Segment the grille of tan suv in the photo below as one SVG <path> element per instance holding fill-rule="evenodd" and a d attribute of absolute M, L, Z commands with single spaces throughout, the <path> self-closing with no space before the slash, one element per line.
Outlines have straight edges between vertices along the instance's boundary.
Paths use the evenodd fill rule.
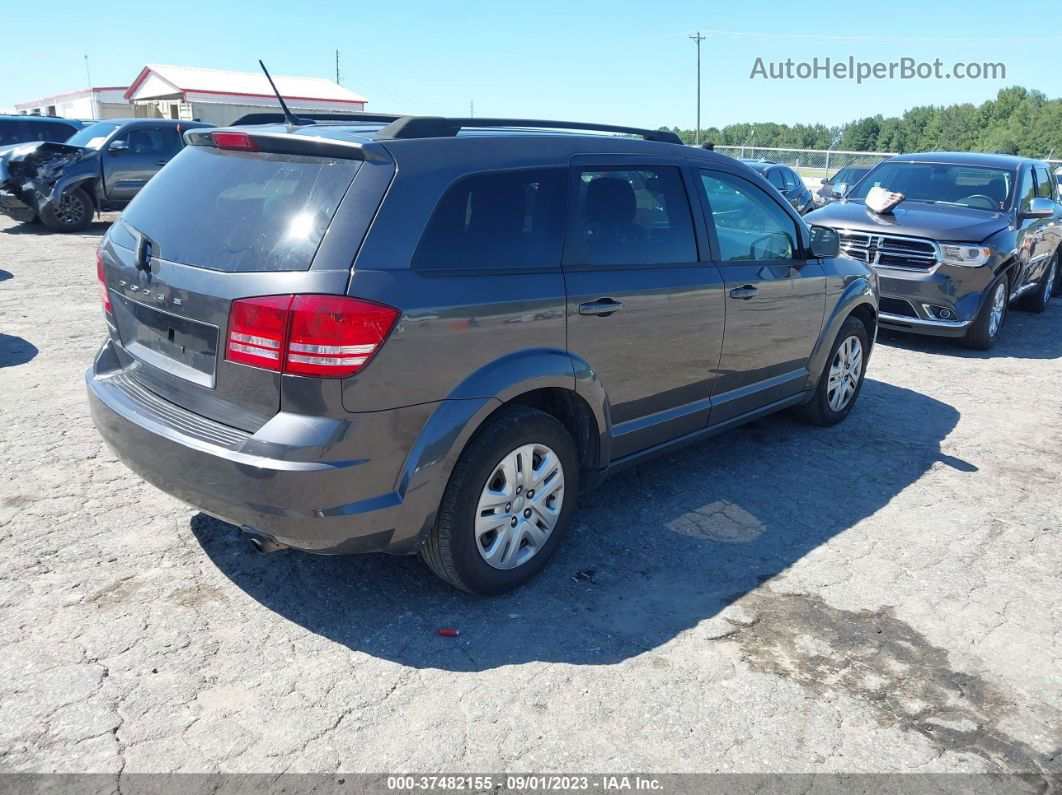
<path fill-rule="evenodd" d="M 932 269 L 938 263 L 938 250 L 935 243 L 924 239 L 842 230 L 839 234 L 842 253 L 848 256 L 869 264 L 885 267 L 924 271 Z"/>

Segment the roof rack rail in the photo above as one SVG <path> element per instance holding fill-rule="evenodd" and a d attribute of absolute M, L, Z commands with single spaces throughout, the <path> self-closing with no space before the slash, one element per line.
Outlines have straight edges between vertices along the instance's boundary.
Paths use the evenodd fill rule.
<path fill-rule="evenodd" d="M 311 121 L 349 121 L 353 123 L 368 122 L 390 123 L 402 118 L 402 114 L 393 114 L 362 112 L 351 112 L 349 113 L 318 113 L 300 114 L 299 118 Z M 226 126 L 240 126 L 262 124 L 284 123 L 286 119 L 282 112 L 252 112 L 239 118 Z"/>
<path fill-rule="evenodd" d="M 580 130 L 621 133 L 639 136 L 647 140 L 669 143 L 682 144 L 681 140 L 674 132 L 604 124 L 546 120 L 490 118 L 459 118 L 416 116 L 406 116 L 397 119 L 376 133 L 375 139 L 402 139 L 456 136 L 460 130 L 470 128 L 510 128 Z"/>

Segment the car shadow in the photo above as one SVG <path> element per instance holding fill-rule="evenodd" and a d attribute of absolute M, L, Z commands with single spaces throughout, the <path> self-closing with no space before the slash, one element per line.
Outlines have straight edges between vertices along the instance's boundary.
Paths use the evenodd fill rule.
<path fill-rule="evenodd" d="M 1036 314 L 1011 307 L 1004 326 L 994 346 L 988 352 L 964 348 L 958 340 L 933 336 L 903 333 L 879 328 L 878 341 L 887 345 L 922 354 L 978 359 L 1013 358 L 1043 360 L 1062 358 L 1062 301 L 1053 300 L 1044 313 Z"/>
<path fill-rule="evenodd" d="M 108 230 L 114 219 L 94 220 L 86 229 L 79 232 L 69 233 L 54 232 L 38 222 L 30 223 L 16 223 L 0 229 L 4 234 L 15 235 L 31 235 L 38 236 L 63 235 L 72 237 L 77 235 L 88 236 L 102 236 Z"/>
<path fill-rule="evenodd" d="M 33 359 L 38 354 L 38 349 L 32 344 L 20 337 L 0 333 L 0 368 L 23 364 Z"/>
<path fill-rule="evenodd" d="M 786 569 L 811 551 L 875 513 L 939 462 L 972 472 L 976 465 L 940 454 L 940 444 L 960 419 L 957 409 L 922 394 L 868 379 L 858 406 L 844 424 L 826 429 L 808 427 L 781 413 L 618 475 L 582 498 L 568 538 L 540 576 L 523 588 L 502 597 L 482 598 L 458 592 L 436 579 L 418 559 L 375 556 L 326 557 L 286 549 L 264 557 L 253 551 L 245 535 L 234 527 L 199 513 L 192 521 L 192 530 L 217 568 L 247 594 L 283 617 L 351 649 L 410 666 L 472 671 L 537 660 L 575 664 L 610 664 L 658 647 L 720 612 L 728 604 Z M 437 637 L 438 628 L 458 628 L 459 638 Z"/>

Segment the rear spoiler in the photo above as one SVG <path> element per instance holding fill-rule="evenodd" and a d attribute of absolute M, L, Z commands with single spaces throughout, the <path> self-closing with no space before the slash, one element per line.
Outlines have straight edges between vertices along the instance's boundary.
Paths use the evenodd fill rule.
<path fill-rule="evenodd" d="M 347 113 L 300 113 L 298 118 L 310 121 L 330 121 L 347 122 L 352 124 L 361 123 L 391 123 L 403 117 L 399 114 L 370 113 L 362 112 L 349 112 Z M 285 124 L 287 120 L 284 114 L 275 112 L 254 112 L 243 116 L 226 126 L 242 126 L 266 124 Z"/>
<path fill-rule="evenodd" d="M 197 129 L 186 132 L 184 137 L 187 145 L 204 146 L 234 151 L 255 152 L 338 158 L 358 160 L 379 159 L 379 155 L 374 156 L 366 153 L 361 143 L 317 136 L 252 130 Z"/>

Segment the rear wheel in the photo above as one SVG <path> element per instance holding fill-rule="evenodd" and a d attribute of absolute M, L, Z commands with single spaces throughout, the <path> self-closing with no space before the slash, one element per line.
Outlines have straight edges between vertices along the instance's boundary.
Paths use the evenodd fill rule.
<path fill-rule="evenodd" d="M 569 527 L 578 492 L 578 463 L 575 445 L 565 427 L 549 414 L 524 407 L 513 407 L 494 417 L 475 435 L 458 460 L 444 494 L 436 522 L 420 554 L 434 573 L 461 590 L 484 595 L 500 594 L 524 584 L 545 566 Z"/>
<path fill-rule="evenodd" d="M 88 227 L 92 220 L 93 208 L 92 203 L 87 193 L 82 188 L 76 188 L 63 193 L 57 200 L 40 211 L 39 215 L 42 223 L 49 229 L 56 232 L 77 232 L 82 231 Z"/>
<path fill-rule="evenodd" d="M 1042 313 L 1047 307 L 1057 282 L 1059 260 L 1062 254 L 1056 254 L 1048 266 L 1035 291 L 1022 299 L 1021 308 L 1036 313 Z"/>
<path fill-rule="evenodd" d="M 1009 300 L 1009 284 L 1005 274 L 992 284 L 980 311 L 961 342 L 967 347 L 978 350 L 989 350 L 995 343 L 1007 317 Z"/>
<path fill-rule="evenodd" d="M 793 412 L 799 419 L 814 425 L 829 426 L 840 422 L 850 413 L 862 388 L 870 346 L 866 327 L 858 318 L 849 316 L 843 325 L 835 341 L 823 372 L 811 400 L 804 404 L 794 407 Z"/>

